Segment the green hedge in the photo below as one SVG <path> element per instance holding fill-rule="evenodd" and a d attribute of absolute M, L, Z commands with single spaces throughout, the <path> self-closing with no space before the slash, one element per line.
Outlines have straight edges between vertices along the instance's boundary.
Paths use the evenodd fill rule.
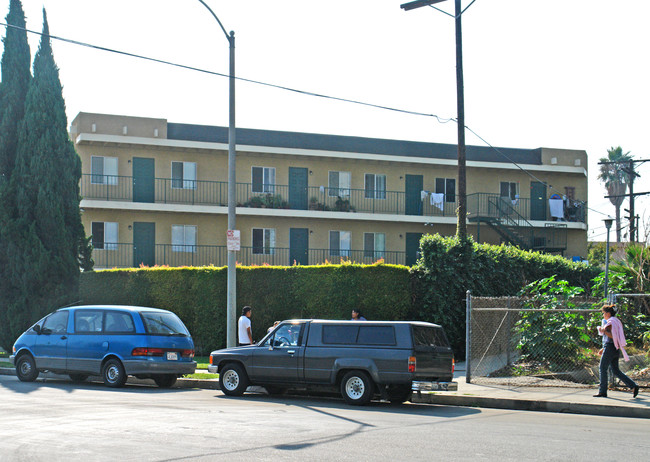
<path fill-rule="evenodd" d="M 444 326 L 449 337 L 457 357 L 463 357 L 465 348 L 466 291 L 470 290 L 474 296 L 499 296 L 516 295 L 527 283 L 555 275 L 557 280 L 566 280 L 572 285 L 581 287 L 588 291 L 591 284 L 591 280 L 599 274 L 600 270 L 581 263 L 574 263 L 560 256 L 522 250 L 516 247 L 505 245 L 476 244 L 469 239 L 463 243 L 454 237 L 442 237 L 438 235 L 424 235 L 420 243 L 422 256 L 412 270 L 416 280 L 414 295 L 414 310 L 411 315 L 412 318 L 438 323 Z"/>
<path fill-rule="evenodd" d="M 276 319 L 305 318 L 350 319 L 352 308 L 360 309 L 370 319 L 382 319 L 399 320 L 406 319 L 410 311 L 409 281 L 411 277 L 408 267 L 378 264 L 374 265 L 344 264 L 334 265 L 278 267 L 237 267 L 237 316 L 245 305 L 253 307 L 252 327 L 255 340 L 261 338 Z M 80 297 L 83 304 L 119 304 L 151 306 L 170 310 L 178 314 L 193 335 L 198 353 L 203 354 L 226 345 L 226 268 L 205 267 L 201 268 L 151 268 L 97 271 L 81 274 Z"/>
<path fill-rule="evenodd" d="M 426 235 L 421 242 L 422 257 L 414 268 L 382 264 L 366 265 L 347 263 L 336 265 L 277 267 L 237 267 L 237 317 L 243 306 L 250 305 L 253 309 L 252 327 L 255 340 L 261 338 L 275 320 L 298 318 L 350 319 L 352 308 L 360 309 L 369 320 L 421 320 L 443 324 L 458 358 L 463 358 L 465 345 L 465 294 L 468 289 L 476 296 L 516 295 L 525 284 L 553 275 L 588 290 L 591 281 L 599 271 L 581 263 L 573 263 L 564 258 L 525 251 L 509 246 L 497 246 L 468 242 L 461 244 L 454 238 Z M 170 310 L 178 314 L 192 333 L 198 353 L 203 354 L 226 345 L 226 268 L 205 267 L 201 268 L 154 268 L 99 271 L 81 274 L 80 298 L 84 304 L 126 304 L 158 307 Z"/>

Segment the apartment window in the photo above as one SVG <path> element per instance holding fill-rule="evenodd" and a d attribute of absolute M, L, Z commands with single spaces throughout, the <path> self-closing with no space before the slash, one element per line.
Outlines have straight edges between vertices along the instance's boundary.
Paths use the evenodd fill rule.
<path fill-rule="evenodd" d="M 330 170 L 328 178 L 328 196 L 333 197 L 350 197 L 351 173 L 349 172 L 331 171 Z"/>
<path fill-rule="evenodd" d="M 574 201 L 575 199 L 575 187 L 565 187 L 565 194 L 567 198 L 571 201 Z"/>
<path fill-rule="evenodd" d="M 176 161 L 172 163 L 172 189 L 196 189 L 196 162 L 184 162 Z"/>
<path fill-rule="evenodd" d="M 117 250 L 118 244 L 118 223 L 114 222 L 91 222 L 92 244 L 95 249 L 104 250 Z"/>
<path fill-rule="evenodd" d="M 515 182 L 500 182 L 500 197 L 509 198 L 510 200 L 514 200 L 518 199 L 519 191 L 519 183 Z"/>
<path fill-rule="evenodd" d="M 376 259 L 383 258 L 385 253 L 385 233 L 364 233 L 364 257 L 367 257 Z"/>
<path fill-rule="evenodd" d="M 274 194 L 275 180 L 275 168 L 269 167 L 252 167 L 252 191 L 256 193 L 265 193 Z"/>
<path fill-rule="evenodd" d="M 374 174 L 365 174 L 365 198 L 386 199 L 386 175 Z"/>
<path fill-rule="evenodd" d="M 274 254 L 275 242 L 275 229 L 261 228 L 253 228 L 252 233 L 252 240 L 253 254 L 265 254 L 270 255 Z"/>
<path fill-rule="evenodd" d="M 455 202 L 456 198 L 455 194 L 456 180 L 448 178 L 436 178 L 435 183 L 435 192 L 439 194 L 444 194 L 445 202 Z"/>
<path fill-rule="evenodd" d="M 196 252 L 196 241 L 197 227 L 193 225 L 172 225 L 172 252 Z"/>
<path fill-rule="evenodd" d="M 350 257 L 350 249 L 351 233 L 348 231 L 330 231 L 330 256 L 343 256 Z"/>
<path fill-rule="evenodd" d="M 118 159 L 115 157 L 91 156 L 91 184 L 95 184 L 118 185 Z"/>

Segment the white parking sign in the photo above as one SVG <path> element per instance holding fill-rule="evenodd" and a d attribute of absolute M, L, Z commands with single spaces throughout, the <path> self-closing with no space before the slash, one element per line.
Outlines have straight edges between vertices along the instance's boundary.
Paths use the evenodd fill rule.
<path fill-rule="evenodd" d="M 241 242 L 240 235 L 240 230 L 227 230 L 227 251 L 240 251 L 240 246 Z"/>

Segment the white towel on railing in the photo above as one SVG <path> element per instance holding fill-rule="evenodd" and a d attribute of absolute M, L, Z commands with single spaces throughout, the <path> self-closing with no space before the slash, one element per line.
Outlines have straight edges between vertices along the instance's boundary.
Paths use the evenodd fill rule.
<path fill-rule="evenodd" d="M 427 197 L 429 193 L 429 191 L 422 190 L 421 193 L 421 200 L 425 200 Z"/>
<path fill-rule="evenodd" d="M 442 210 L 444 209 L 444 196 L 446 196 L 442 193 L 431 193 L 430 200 L 431 205 L 432 205 Z"/>
<path fill-rule="evenodd" d="M 564 205 L 562 199 L 549 199 L 549 208 L 551 217 L 558 218 L 564 218 Z"/>
<path fill-rule="evenodd" d="M 322 194 L 326 193 L 325 192 L 325 188 L 322 184 L 319 189 L 319 192 Z"/>

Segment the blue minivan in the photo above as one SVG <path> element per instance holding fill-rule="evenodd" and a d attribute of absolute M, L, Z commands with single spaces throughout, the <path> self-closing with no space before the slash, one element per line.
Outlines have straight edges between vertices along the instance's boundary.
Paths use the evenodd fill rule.
<path fill-rule="evenodd" d="M 30 382 L 36 380 L 40 372 L 47 371 L 60 374 L 67 374 L 74 381 L 82 382 L 90 376 L 100 376 L 108 387 L 120 387 L 124 385 L 129 375 L 153 379 L 159 387 L 171 387 L 179 376 L 194 373 L 196 366 L 193 340 L 185 325 L 174 313 L 162 309 L 128 306 L 102 306 L 82 306 L 59 309 L 40 320 L 18 338 L 13 347 L 12 361 L 16 368 L 16 374 L 21 381 Z"/>

